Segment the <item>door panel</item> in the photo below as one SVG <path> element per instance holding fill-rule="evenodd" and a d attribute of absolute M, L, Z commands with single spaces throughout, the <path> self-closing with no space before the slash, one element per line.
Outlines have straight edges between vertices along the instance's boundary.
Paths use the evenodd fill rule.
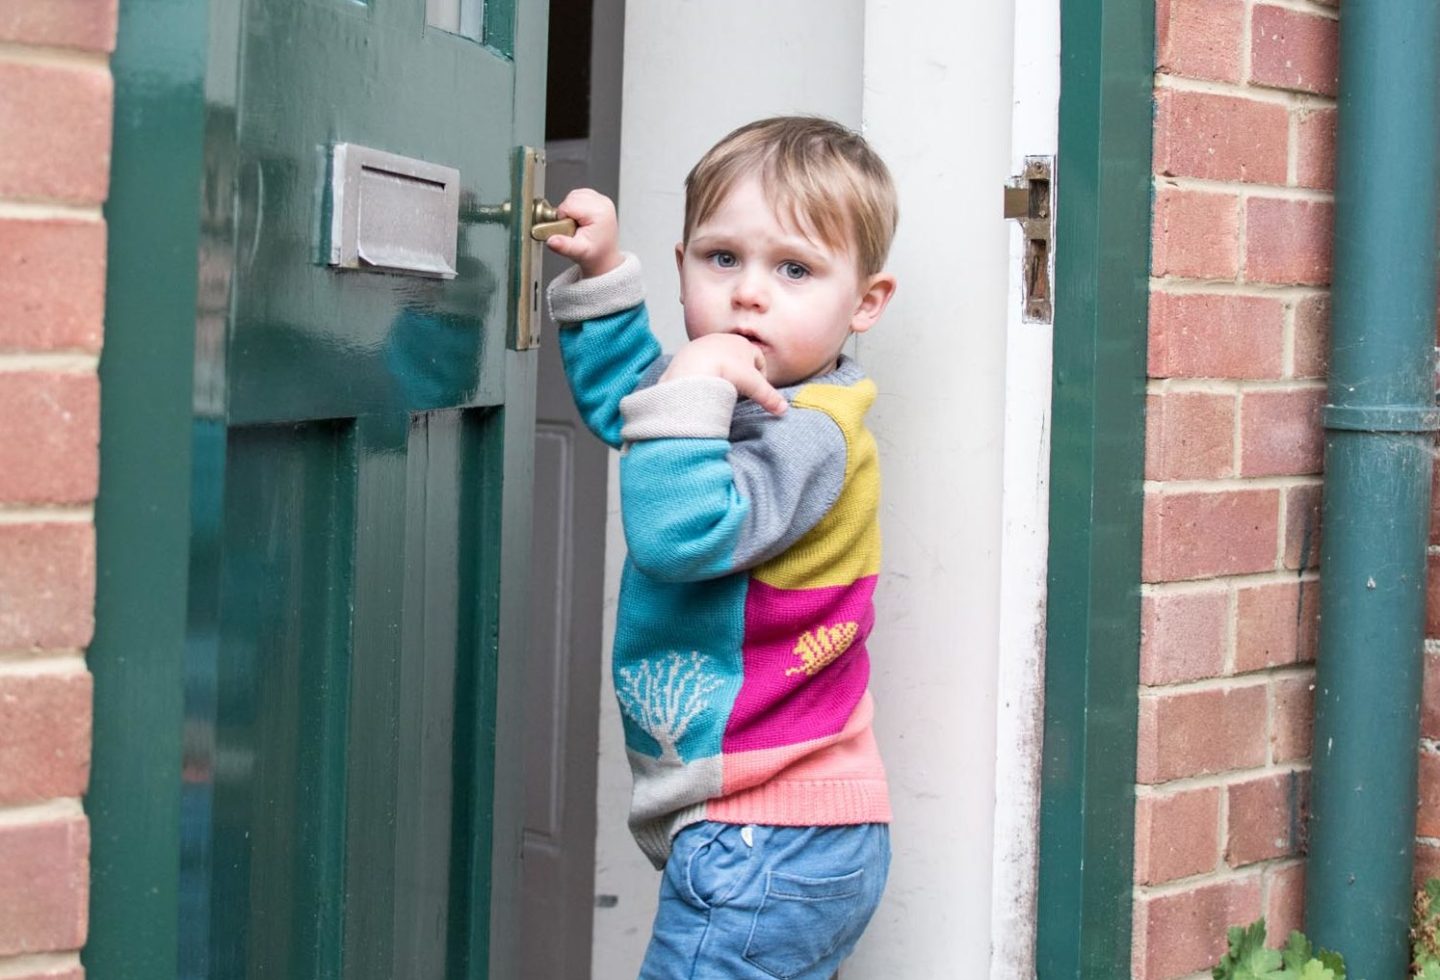
<path fill-rule="evenodd" d="M 227 626 L 220 649 L 216 729 L 214 853 L 214 963 L 231 965 L 231 976 L 338 976 L 339 904 L 326 899 L 340 891 L 345 836 L 343 745 L 347 721 L 346 691 L 350 669 L 348 616 L 335 600 L 348 594 L 352 568 L 350 535 L 334 531 L 353 525 L 355 486 L 346 460 L 354 455 L 350 426 L 320 423 L 300 426 L 243 428 L 230 431 L 225 521 L 227 554 L 223 577 Z M 274 821 L 277 813 L 294 814 L 295 820 Z"/>
<path fill-rule="evenodd" d="M 492 878 L 503 895 L 514 868 L 494 866 L 491 847 L 520 788 L 496 783 L 500 654 L 516 657 L 517 630 L 501 627 L 523 591 L 526 568 L 507 543 L 519 528 L 528 534 L 534 353 L 505 350 L 515 262 L 511 227 L 498 206 L 510 201 L 515 144 L 539 129 L 538 110 L 518 106 L 517 63 L 543 56 L 543 36 L 514 44 L 515 4 L 485 3 L 482 42 L 426 26 L 424 0 L 248 0 L 215 12 L 206 164 L 206 285 L 197 364 L 196 487 L 187 701 L 187 797 L 182 945 L 188 976 L 278 980 L 485 977 L 491 964 Z M 454 279 L 336 269 L 328 266 L 330 148 L 342 141 L 456 169 L 469 220 L 461 222 Z"/>
<path fill-rule="evenodd" d="M 594 903 L 595 788 L 601 652 L 607 448 L 586 431 L 572 400 L 557 347 L 551 345 L 540 352 L 535 449 L 534 497 L 537 514 L 532 537 L 530 656 L 526 662 L 526 701 L 532 707 L 526 717 L 524 750 L 526 799 L 523 841 L 522 950 L 519 980 L 588 980 Z M 555 200 L 577 186 L 607 187 L 611 181 L 604 165 L 592 162 L 592 140 L 551 143 L 547 182 Z M 564 260 L 547 255 L 546 280 L 562 271 Z M 557 327 L 546 317 L 544 329 L 549 337 Z"/>

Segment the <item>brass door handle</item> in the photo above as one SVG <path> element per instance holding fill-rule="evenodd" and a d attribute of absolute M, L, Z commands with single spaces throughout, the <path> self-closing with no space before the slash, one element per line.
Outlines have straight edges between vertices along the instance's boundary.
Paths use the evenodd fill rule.
<path fill-rule="evenodd" d="M 574 219 L 559 217 L 554 206 L 542 198 L 534 201 L 530 234 L 533 240 L 542 242 L 555 235 L 574 235 L 579 227 Z"/>

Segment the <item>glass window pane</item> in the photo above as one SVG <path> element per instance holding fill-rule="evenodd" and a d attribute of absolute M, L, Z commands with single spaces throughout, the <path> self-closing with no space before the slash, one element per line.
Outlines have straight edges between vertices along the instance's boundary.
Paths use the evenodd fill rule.
<path fill-rule="evenodd" d="M 476 40 L 481 40 L 483 27 L 485 0 L 426 0 L 428 25 Z"/>

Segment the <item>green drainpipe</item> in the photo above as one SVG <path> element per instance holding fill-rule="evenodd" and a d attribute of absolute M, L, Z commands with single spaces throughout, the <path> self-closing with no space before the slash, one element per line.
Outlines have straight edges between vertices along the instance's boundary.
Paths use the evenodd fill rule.
<path fill-rule="evenodd" d="M 1350 980 L 1396 980 L 1407 975 L 1426 588 L 1426 562 L 1436 413 L 1434 379 L 1436 287 L 1437 7 L 1435 0 L 1344 0 L 1340 25 L 1340 66 L 1331 360 L 1326 427 L 1320 646 L 1317 669 L 1306 923 L 1310 939 L 1345 956 Z"/>

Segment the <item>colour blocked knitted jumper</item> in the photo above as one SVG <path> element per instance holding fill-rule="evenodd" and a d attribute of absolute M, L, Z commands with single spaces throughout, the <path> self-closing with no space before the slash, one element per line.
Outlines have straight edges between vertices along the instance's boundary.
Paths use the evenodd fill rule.
<path fill-rule="evenodd" d="M 697 820 L 800 826 L 889 822 L 890 810 L 885 775 L 872 732 L 867 639 L 874 623 L 873 596 L 880 558 L 877 452 L 864 420 L 876 390 L 853 360 L 842 357 L 835 371 L 781 390 L 791 408 L 778 418 L 744 399 L 723 378 L 691 377 L 656 383 L 668 363 L 649 327 L 638 262 L 629 255 L 621 267 L 604 276 L 583 280 L 575 268 L 556 278 L 547 292 L 565 366 L 581 417 L 600 438 L 621 450 L 621 512 L 629 552 L 623 570 L 612 669 L 634 784 L 629 824 L 640 847 L 658 868 L 664 865 L 674 833 Z"/>

